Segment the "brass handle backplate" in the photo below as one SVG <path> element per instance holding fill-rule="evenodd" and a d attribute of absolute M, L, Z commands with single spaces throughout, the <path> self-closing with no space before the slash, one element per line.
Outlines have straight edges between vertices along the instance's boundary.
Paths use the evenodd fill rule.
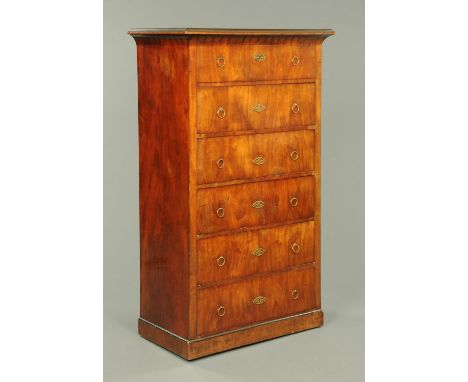
<path fill-rule="evenodd" d="M 292 199 L 291 197 L 290 204 L 292 207 L 296 207 L 298 204 L 298 199 L 295 197 L 293 197 Z"/>
<path fill-rule="evenodd" d="M 252 300 L 253 304 L 259 305 L 264 303 L 266 301 L 266 297 L 262 296 L 258 296 Z"/>
<path fill-rule="evenodd" d="M 297 114 L 300 110 L 299 105 L 297 103 L 293 103 L 293 105 L 291 107 L 292 112 L 295 114 Z"/>
<path fill-rule="evenodd" d="M 254 59 L 258 62 L 262 62 L 266 59 L 266 55 L 264 53 L 260 52 L 259 52 L 255 54 L 254 55 Z"/>
<path fill-rule="evenodd" d="M 265 206 L 265 202 L 261 200 L 258 200 L 252 203 L 252 207 L 258 209 L 263 208 Z"/>
<path fill-rule="evenodd" d="M 220 256 L 217 260 L 217 265 L 220 267 L 224 266 L 224 265 L 226 261 L 224 257 L 222 256 Z"/>
<path fill-rule="evenodd" d="M 219 306 L 217 310 L 218 316 L 223 317 L 225 315 L 226 311 L 225 307 L 223 306 Z"/>
<path fill-rule="evenodd" d="M 300 247 L 298 243 L 294 243 L 293 245 L 292 243 L 291 250 L 296 254 L 300 252 Z"/>
<path fill-rule="evenodd" d="M 300 63 L 300 58 L 297 56 L 293 56 L 292 60 L 291 60 L 293 65 L 296 66 Z"/>
<path fill-rule="evenodd" d="M 266 111 L 266 106 L 262 104 L 256 104 L 253 108 L 254 111 L 258 113 L 263 112 L 265 109 Z"/>
<path fill-rule="evenodd" d="M 224 217 L 224 209 L 221 207 L 216 210 L 216 215 L 220 218 Z"/>
<path fill-rule="evenodd" d="M 218 58 L 217 56 L 216 63 L 218 67 L 223 68 L 225 65 L 225 58 L 223 56 L 219 56 Z"/>
<path fill-rule="evenodd" d="M 291 292 L 292 299 L 294 299 L 294 300 L 298 299 L 298 291 L 299 290 L 295 289 Z"/>
<path fill-rule="evenodd" d="M 265 163 L 265 158 L 261 156 L 259 156 L 254 159 L 253 158 L 253 163 L 256 165 L 261 165 Z"/>
<path fill-rule="evenodd" d="M 223 158 L 219 158 L 216 163 L 218 168 L 222 169 L 224 166 L 224 160 Z"/>
<path fill-rule="evenodd" d="M 219 107 L 216 113 L 219 119 L 220 117 L 221 119 L 225 117 L 226 116 L 226 112 L 224 108 L 223 107 Z"/>
<path fill-rule="evenodd" d="M 299 155 L 297 151 L 293 150 L 290 154 L 291 159 L 295 161 L 299 158 Z"/>
<path fill-rule="evenodd" d="M 263 255 L 266 251 L 264 248 L 260 247 L 259 247 L 253 251 L 252 254 L 254 256 L 259 257 Z"/>

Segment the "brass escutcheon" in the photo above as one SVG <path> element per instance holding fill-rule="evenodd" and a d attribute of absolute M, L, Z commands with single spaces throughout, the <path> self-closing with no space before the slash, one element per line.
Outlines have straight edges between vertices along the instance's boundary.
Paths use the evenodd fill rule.
<path fill-rule="evenodd" d="M 300 247 L 298 243 L 294 243 L 293 245 L 292 243 L 291 250 L 296 254 L 300 252 Z"/>
<path fill-rule="evenodd" d="M 225 117 L 226 116 L 226 112 L 224 108 L 223 107 L 219 107 L 216 113 L 219 119 L 220 117 L 221 119 Z"/>
<path fill-rule="evenodd" d="M 290 154 L 291 159 L 295 161 L 296 160 L 299 158 L 299 155 L 297 151 L 293 150 Z"/>
<path fill-rule="evenodd" d="M 263 255 L 266 251 L 264 248 L 260 247 L 259 247 L 253 251 L 252 254 L 254 256 L 259 257 Z"/>
<path fill-rule="evenodd" d="M 298 199 L 296 197 L 292 197 L 294 198 L 291 198 L 290 203 L 291 206 L 296 207 L 298 204 Z"/>
<path fill-rule="evenodd" d="M 252 300 L 253 304 L 259 305 L 264 303 L 266 301 L 266 297 L 262 296 L 258 296 Z"/>
<path fill-rule="evenodd" d="M 259 52 L 255 54 L 254 55 L 254 59 L 258 62 L 262 62 L 266 59 L 266 55 L 264 53 L 260 52 Z"/>
<path fill-rule="evenodd" d="M 298 299 L 298 291 L 299 290 L 295 289 L 291 292 L 292 299 L 294 299 L 294 300 Z"/>
<path fill-rule="evenodd" d="M 217 310 L 218 316 L 222 317 L 224 316 L 226 311 L 224 306 L 219 306 Z"/>
<path fill-rule="evenodd" d="M 224 215 L 224 209 L 220 207 L 220 209 L 219 207 L 216 211 L 217 216 L 220 218 L 222 218 Z"/>
<path fill-rule="evenodd" d="M 217 260 L 217 264 L 220 268 L 221 267 L 225 264 L 226 261 L 224 257 L 222 256 L 220 256 Z"/>
<path fill-rule="evenodd" d="M 297 103 L 293 103 L 293 105 L 291 107 L 292 112 L 295 114 L 297 114 L 298 113 L 300 109 L 298 104 Z"/>
<path fill-rule="evenodd" d="M 224 166 L 224 160 L 223 158 L 219 158 L 216 163 L 218 168 L 222 169 Z"/>
<path fill-rule="evenodd" d="M 265 163 L 265 158 L 261 156 L 259 156 L 254 159 L 253 158 L 253 163 L 256 165 L 261 165 Z"/>
<path fill-rule="evenodd" d="M 225 58 L 222 56 L 220 56 L 216 58 L 216 63 L 218 67 L 223 68 L 225 65 Z"/>
<path fill-rule="evenodd" d="M 293 56 L 292 60 L 291 60 L 293 65 L 296 66 L 299 64 L 300 60 L 301 59 L 297 56 Z"/>
<path fill-rule="evenodd" d="M 253 108 L 254 111 L 258 113 L 263 112 L 265 109 L 266 111 L 266 106 L 262 104 L 256 104 Z"/>
<path fill-rule="evenodd" d="M 265 202 L 261 200 L 258 200 L 252 203 L 252 207 L 258 209 L 263 208 L 265 206 Z"/>

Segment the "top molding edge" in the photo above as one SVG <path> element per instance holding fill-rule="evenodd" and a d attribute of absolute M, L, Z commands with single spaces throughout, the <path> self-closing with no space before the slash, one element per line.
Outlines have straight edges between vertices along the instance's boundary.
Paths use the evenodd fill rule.
<path fill-rule="evenodd" d="M 127 33 L 135 38 L 150 37 L 190 36 L 310 36 L 327 37 L 335 34 L 334 30 L 328 29 L 238 29 L 208 28 L 171 28 L 165 29 L 149 28 L 147 29 L 132 29 Z"/>

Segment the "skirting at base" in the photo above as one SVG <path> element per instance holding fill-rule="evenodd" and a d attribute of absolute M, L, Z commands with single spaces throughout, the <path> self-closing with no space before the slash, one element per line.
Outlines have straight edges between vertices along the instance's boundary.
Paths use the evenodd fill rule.
<path fill-rule="evenodd" d="M 212 336 L 190 340 L 185 339 L 158 326 L 142 318 L 138 319 L 138 330 L 140 335 L 144 338 L 177 354 L 187 360 L 191 360 L 227 350 L 262 341 L 322 326 L 323 324 L 323 313 L 321 309 L 297 315 L 266 322 Z"/>

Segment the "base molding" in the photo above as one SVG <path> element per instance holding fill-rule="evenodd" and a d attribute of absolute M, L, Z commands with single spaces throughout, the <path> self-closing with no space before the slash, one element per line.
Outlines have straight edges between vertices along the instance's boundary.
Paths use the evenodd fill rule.
<path fill-rule="evenodd" d="M 185 339 L 150 322 L 142 318 L 138 319 L 138 333 L 144 338 L 188 360 L 192 360 L 212 354 L 258 342 L 322 326 L 323 324 L 323 313 L 321 309 L 275 320 L 211 336 L 191 340 Z"/>

